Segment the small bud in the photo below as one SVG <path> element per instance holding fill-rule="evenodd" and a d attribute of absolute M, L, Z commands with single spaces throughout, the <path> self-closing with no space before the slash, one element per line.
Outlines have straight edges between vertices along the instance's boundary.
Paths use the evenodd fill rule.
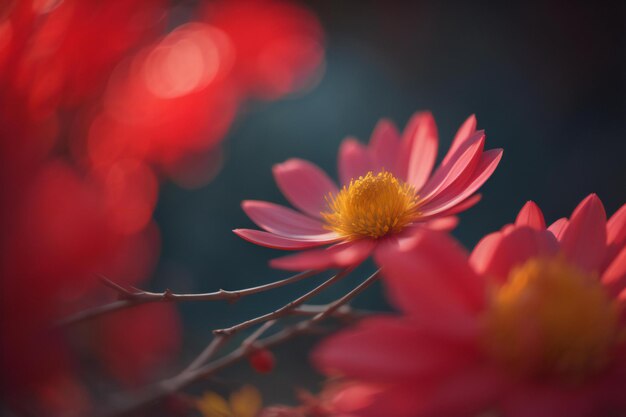
<path fill-rule="evenodd" d="M 275 365 L 275 357 L 269 350 L 265 349 L 261 349 L 255 351 L 248 356 L 248 360 L 251 366 L 256 372 L 261 373 L 268 373 L 272 371 Z"/>

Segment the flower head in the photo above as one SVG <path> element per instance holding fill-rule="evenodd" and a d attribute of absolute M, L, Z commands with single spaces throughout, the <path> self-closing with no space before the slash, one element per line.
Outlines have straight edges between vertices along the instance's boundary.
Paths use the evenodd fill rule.
<path fill-rule="evenodd" d="M 283 206 L 261 201 L 244 201 L 243 208 L 251 219 L 265 231 L 238 229 L 234 232 L 246 240 L 260 245 L 285 250 L 298 250 L 330 245 L 326 248 L 307 251 L 295 255 L 273 260 L 272 265 L 277 268 L 291 270 L 342 268 L 360 263 L 381 245 L 391 245 L 421 226 L 445 230 L 453 228 L 457 221 L 454 215 L 476 204 L 481 197 L 476 192 L 495 170 L 501 158 L 502 149 L 484 151 L 485 134 L 476 130 L 476 120 L 472 115 L 460 128 L 448 152 L 438 168 L 433 171 L 437 154 L 438 141 L 435 123 L 431 113 L 417 113 L 410 121 L 401 136 L 390 121 L 380 120 L 367 147 L 352 138 L 343 140 L 339 152 L 340 188 L 321 169 L 310 163 L 299 159 L 291 159 L 274 167 L 274 176 L 279 187 L 287 199 L 299 212 Z"/>
<path fill-rule="evenodd" d="M 373 318 L 326 340 L 316 351 L 314 358 L 318 367 L 329 375 L 341 377 L 347 385 L 334 396 L 334 406 L 340 413 L 359 416 L 479 416 L 491 412 L 504 417 L 554 417 L 622 415 L 626 410 L 623 391 L 626 386 L 626 204 L 607 222 L 603 207 L 597 196 L 591 195 L 579 204 L 569 220 L 564 218 L 547 227 L 539 207 L 530 201 L 521 210 L 515 222 L 483 238 L 469 256 L 453 239 L 439 232 L 424 229 L 395 247 L 389 246 L 376 253 L 377 261 L 383 268 L 391 301 L 403 312 L 401 316 Z"/>

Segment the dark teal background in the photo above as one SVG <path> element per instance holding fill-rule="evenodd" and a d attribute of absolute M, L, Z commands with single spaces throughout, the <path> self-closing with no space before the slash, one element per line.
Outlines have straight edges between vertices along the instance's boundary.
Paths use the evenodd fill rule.
<path fill-rule="evenodd" d="M 327 32 L 327 61 L 324 77 L 315 89 L 304 95 L 269 104 L 252 104 L 243 112 L 224 143 L 225 166 L 213 182 L 201 189 L 186 190 L 170 184 L 162 187 L 156 218 L 162 231 L 163 251 L 152 287 L 191 292 L 241 288 L 273 281 L 289 274 L 269 269 L 266 262 L 281 253 L 245 242 L 233 234 L 230 229 L 253 226 L 239 207 L 244 198 L 283 202 L 270 174 L 272 165 L 292 157 L 309 159 L 336 177 L 336 155 L 340 141 L 349 134 L 366 141 L 379 117 L 391 117 L 401 128 L 415 110 L 432 110 L 440 131 L 440 156 L 445 152 L 458 126 L 471 114 L 476 112 L 479 128 L 487 130 L 487 148 L 504 147 L 504 158 L 494 175 L 482 189 L 483 202 L 461 215 L 461 224 L 453 234 L 471 248 L 480 237 L 513 220 L 520 207 L 530 198 L 540 204 L 549 222 L 570 214 L 578 202 L 591 192 L 598 193 L 610 215 L 626 200 L 626 76 L 625 7 L 623 2 L 502 2 L 499 6 L 484 2 L 435 2 L 325 1 L 308 4 L 319 16 Z M 318 277 L 291 287 L 245 299 L 236 305 L 200 303 L 179 306 L 185 317 L 185 349 L 181 365 L 204 347 L 213 328 L 226 326 L 274 309 L 321 281 Z M 278 349 L 277 371 L 271 376 L 257 376 L 244 365 L 223 373 L 220 379 L 228 389 L 244 379 L 260 386 L 267 401 L 293 401 L 294 386 L 316 387 L 315 379 L 305 362 L 313 340 L 305 338 Z M 324 302 L 338 297 L 374 267 L 366 264 L 355 277 L 331 290 L 317 301 Z M 364 308 L 386 309 L 380 288 L 366 292 L 355 304 Z"/>

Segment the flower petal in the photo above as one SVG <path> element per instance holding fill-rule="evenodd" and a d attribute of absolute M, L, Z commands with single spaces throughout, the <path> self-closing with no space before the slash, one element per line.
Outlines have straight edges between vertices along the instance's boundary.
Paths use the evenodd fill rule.
<path fill-rule="evenodd" d="M 505 389 L 505 383 L 499 370 L 491 367 L 477 360 L 469 366 L 461 367 L 446 375 L 441 375 L 441 380 L 434 384 L 434 388 L 428 395 L 430 400 L 428 409 L 430 413 L 425 412 L 424 415 L 435 416 L 477 416 L 494 405 L 501 394 Z"/>
<path fill-rule="evenodd" d="M 588 384 L 574 385 L 565 387 L 554 384 L 543 384 L 539 383 L 531 385 L 530 383 L 525 386 L 516 386 L 508 391 L 502 404 L 503 412 L 507 417 L 584 417 L 602 415 L 596 413 L 604 404 L 597 395 L 593 387 Z"/>
<path fill-rule="evenodd" d="M 461 126 L 457 132 L 447 153 L 442 162 L 442 166 L 443 165 L 447 164 L 454 154 L 461 146 L 464 142 L 472 136 L 476 131 L 477 121 L 475 115 L 470 115 Z"/>
<path fill-rule="evenodd" d="M 434 166 L 437 154 L 438 144 L 438 137 L 436 125 L 433 117 L 431 113 L 426 113 L 419 118 L 420 122 L 416 125 L 408 155 L 408 164 L 406 174 L 406 181 L 418 190 L 422 187 L 429 177 Z"/>
<path fill-rule="evenodd" d="M 362 321 L 356 328 L 338 333 L 322 342 L 315 350 L 313 356 L 314 364 L 327 375 L 338 375 L 378 382 L 395 382 L 424 379 L 453 369 L 467 360 L 466 347 L 462 344 L 452 343 L 441 337 L 431 335 L 423 331 L 409 320 L 398 317 L 378 317 Z"/>
<path fill-rule="evenodd" d="M 445 318 L 462 322 L 480 309 L 484 302 L 484 284 L 469 266 L 466 252 L 457 242 L 444 233 L 421 228 L 414 236 L 399 243 L 390 240 L 378 248 L 375 253 L 375 260 L 382 268 L 390 298 L 393 304 L 405 312 L 430 318 L 437 317 L 438 322 Z"/>
<path fill-rule="evenodd" d="M 356 266 L 365 260 L 371 253 L 376 245 L 375 241 L 368 239 L 364 239 L 354 241 L 339 243 L 324 249 L 306 251 L 293 255 L 270 260 L 270 265 L 274 268 L 293 271 L 314 270 L 323 270 Z"/>
<path fill-rule="evenodd" d="M 557 220 L 548 227 L 548 229 L 555 237 L 559 242 L 561 238 L 561 237 L 569 222 L 570 221 L 566 218 L 564 217 Z"/>
<path fill-rule="evenodd" d="M 398 155 L 400 146 L 400 136 L 396 127 L 389 119 L 381 119 L 377 124 L 371 136 L 369 146 L 370 157 L 373 162 L 373 169 L 378 172 L 384 170 L 390 172 L 396 176 L 401 176 L 402 173 L 398 172 L 396 168 Z"/>
<path fill-rule="evenodd" d="M 416 112 L 411 117 L 407 123 L 402 133 L 400 149 L 397 160 L 397 169 L 400 174 L 400 178 L 405 181 L 407 181 L 409 164 L 414 143 L 418 129 L 423 123 L 428 123 L 428 119 L 432 119 L 432 116 L 430 112 Z"/>
<path fill-rule="evenodd" d="M 626 203 L 620 209 L 611 216 L 607 223 L 607 244 L 618 244 L 626 242 Z"/>
<path fill-rule="evenodd" d="M 427 201 L 453 185 L 465 182 L 470 175 L 474 172 L 481 158 L 484 146 L 485 138 L 483 131 L 476 133 L 459 148 L 452 159 L 445 165 L 441 165 L 434 173 L 421 190 L 418 191 L 423 201 Z"/>
<path fill-rule="evenodd" d="M 314 217 L 319 218 L 321 217 L 320 213 L 326 209 L 326 203 L 325 198 L 330 194 L 336 194 L 338 191 L 336 186 L 332 180 L 318 167 L 310 162 L 299 159 L 291 159 L 280 164 L 274 166 L 273 171 L 275 179 L 280 189 L 290 203 L 304 212 Z"/>
<path fill-rule="evenodd" d="M 455 216 L 448 216 L 446 217 L 438 217 L 424 223 L 424 226 L 432 230 L 447 231 L 451 231 L 457 226 L 459 222 L 459 218 Z"/>
<path fill-rule="evenodd" d="M 232 231 L 242 238 L 252 243 L 263 246 L 276 249 L 293 250 L 305 249 L 320 246 L 325 244 L 332 243 L 334 239 L 318 240 L 306 240 L 284 237 L 263 231 L 248 229 L 236 229 Z"/>
<path fill-rule="evenodd" d="M 427 395 L 424 391 L 424 384 L 391 384 L 369 383 L 359 381 L 351 383 L 344 383 L 342 387 L 334 393 L 332 397 L 331 408 L 334 415 L 345 417 L 415 417 L 423 409 L 424 403 L 428 401 Z"/>
<path fill-rule="evenodd" d="M 448 191 L 436 196 L 421 208 L 425 216 L 443 212 L 466 200 L 484 184 L 494 172 L 500 161 L 502 156 L 502 149 L 493 149 L 483 153 L 479 164 L 475 171 L 466 183 L 458 189 L 454 191 Z"/>
<path fill-rule="evenodd" d="M 617 295 L 626 288 L 626 247 L 624 247 L 607 268 L 602 277 L 602 281 L 610 290 L 612 294 Z"/>
<path fill-rule="evenodd" d="M 540 230 L 546 229 L 545 219 L 541 210 L 534 201 L 528 201 L 522 208 L 519 213 L 516 219 L 515 224 L 518 226 L 528 226 L 535 229 Z"/>
<path fill-rule="evenodd" d="M 309 239 L 313 236 L 313 240 L 321 239 L 325 239 L 335 234 L 325 229 L 320 221 L 307 216 L 283 206 L 262 201 L 247 200 L 241 203 L 243 209 L 253 222 L 270 233 L 274 233 L 285 237 Z"/>
<path fill-rule="evenodd" d="M 605 256 L 604 264 L 607 265 L 612 261 L 617 254 L 626 244 L 626 203 L 607 221 L 607 252 Z"/>
<path fill-rule="evenodd" d="M 539 256 L 554 256 L 558 251 L 558 243 L 551 232 L 537 230 L 526 226 L 505 228 L 505 231 L 494 233 L 485 237 L 477 245 L 470 258 L 473 268 L 480 274 L 492 277 L 500 282 L 504 282 L 513 267 L 521 265 L 531 258 Z"/>
<path fill-rule="evenodd" d="M 603 261 L 606 249 L 606 215 L 600 199 L 595 194 L 591 194 L 580 203 L 574 211 L 571 217 L 567 228 L 563 233 L 560 242 L 562 250 L 568 258 L 582 268 L 588 271 L 598 271 Z"/>
<path fill-rule="evenodd" d="M 341 184 L 347 186 L 352 179 L 356 179 L 360 176 L 366 175 L 368 171 L 373 170 L 373 163 L 366 147 L 355 139 L 353 138 L 346 138 L 340 145 L 338 162 L 339 162 L 338 170 Z"/>
<path fill-rule="evenodd" d="M 475 194 L 464 201 L 448 209 L 438 213 L 432 215 L 422 216 L 420 217 L 419 221 L 432 221 L 431 219 L 435 218 L 439 218 L 445 216 L 449 216 L 457 214 L 467 210 L 477 204 L 482 198 L 482 194 Z"/>

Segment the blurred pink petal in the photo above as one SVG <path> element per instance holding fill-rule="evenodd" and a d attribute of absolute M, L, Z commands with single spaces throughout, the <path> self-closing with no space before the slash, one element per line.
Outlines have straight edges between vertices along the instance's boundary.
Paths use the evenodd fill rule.
<path fill-rule="evenodd" d="M 403 311 L 410 313 L 416 311 L 428 311 L 430 315 L 442 317 L 459 317 L 478 310 L 484 302 L 483 284 L 467 263 L 467 253 L 454 241 L 442 233 L 425 229 L 419 231 L 415 236 L 401 247 L 391 243 L 382 245 L 375 255 L 375 260 L 382 267 L 390 297 Z"/>
<path fill-rule="evenodd" d="M 538 206 L 532 201 L 528 201 L 523 207 L 520 211 L 516 219 L 515 224 L 517 226 L 528 226 L 535 229 L 540 230 L 545 229 L 546 226 L 543 214 Z"/>
<path fill-rule="evenodd" d="M 564 217 L 557 220 L 548 227 L 548 230 L 554 235 L 557 240 L 561 239 L 563 233 L 567 227 L 569 221 L 568 219 Z"/>
<path fill-rule="evenodd" d="M 359 323 L 357 327 L 330 337 L 317 347 L 313 354 L 313 361 L 317 368 L 330 375 L 348 375 L 352 378 L 373 380 L 377 382 L 398 383 L 405 382 L 409 383 L 417 379 L 427 379 L 442 372 L 446 373 L 467 361 L 464 349 L 442 337 L 428 334 L 412 323 L 395 317 L 391 318 L 378 317 L 369 319 Z M 357 345 L 360 349 L 354 350 Z M 374 333 L 378 336 L 373 338 Z"/>
<path fill-rule="evenodd" d="M 624 247 L 614 258 L 605 271 L 602 277 L 602 281 L 610 290 L 613 294 L 618 294 L 626 288 L 626 247 Z"/>

